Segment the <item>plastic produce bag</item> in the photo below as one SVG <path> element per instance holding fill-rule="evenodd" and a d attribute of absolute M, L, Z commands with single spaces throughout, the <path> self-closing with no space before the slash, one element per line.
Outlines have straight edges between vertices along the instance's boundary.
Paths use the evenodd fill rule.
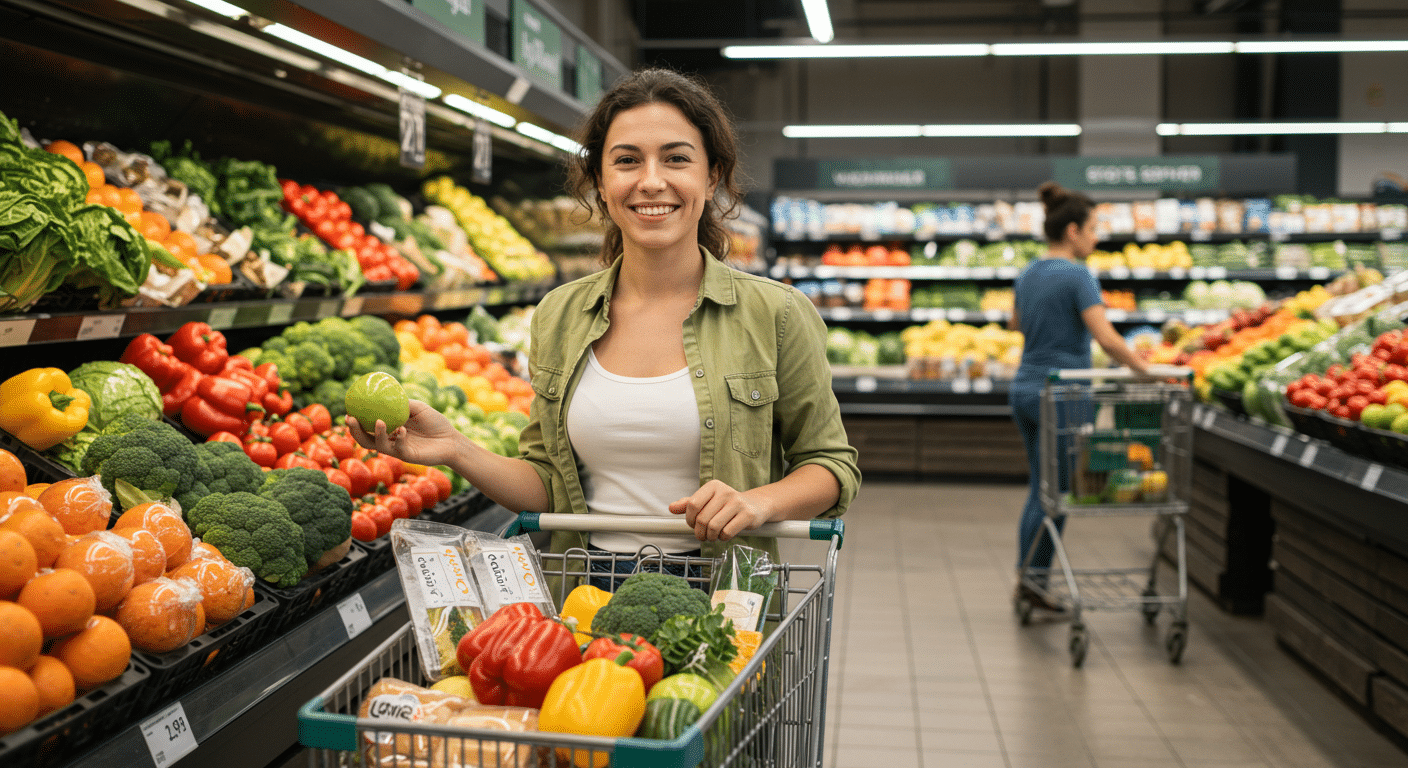
<path fill-rule="evenodd" d="M 407 603 L 425 677 L 434 681 L 463 672 L 458 668 L 457 647 L 460 639 L 486 618 L 483 603 L 468 569 L 469 556 L 466 547 L 468 531 L 457 526 L 413 519 L 398 519 L 393 524 L 389 535 Z"/>
<path fill-rule="evenodd" d="M 725 550 L 714 567 L 710 587 L 712 605 L 724 604 L 724 616 L 732 620 L 736 629 L 750 631 L 760 630 L 774 591 L 779 583 L 769 556 L 765 551 L 736 544 Z"/>
<path fill-rule="evenodd" d="M 548 618 L 556 618 L 558 614 L 555 605 L 547 593 L 537 553 L 526 534 L 506 539 L 487 533 L 466 531 L 470 568 L 483 600 L 487 615 L 491 615 L 504 605 L 523 602 L 534 603 Z"/>

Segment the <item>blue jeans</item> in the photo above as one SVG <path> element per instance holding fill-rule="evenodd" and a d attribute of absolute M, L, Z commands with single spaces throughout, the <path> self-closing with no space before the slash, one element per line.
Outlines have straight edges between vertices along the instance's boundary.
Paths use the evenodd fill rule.
<path fill-rule="evenodd" d="M 633 553 L 613 553 L 592 547 L 588 551 L 594 556 L 589 566 L 593 575 L 590 580 L 590 585 L 613 593 L 628 576 L 638 571 L 647 572 L 661 572 L 696 580 L 702 578 L 702 568 L 697 565 L 689 565 L 670 563 L 663 564 L 659 557 L 648 554 L 638 560 Z M 670 557 L 700 557 L 700 550 L 691 551 L 668 556 Z M 691 583 L 698 588 L 707 590 L 707 584 L 702 585 L 697 582 Z M 609 561 L 601 556 L 616 554 L 614 561 Z"/>
<path fill-rule="evenodd" d="M 1014 420 L 1022 435 L 1029 466 L 1029 492 L 1022 510 L 1019 526 L 1019 546 L 1016 566 L 1020 569 L 1034 542 L 1040 535 L 1040 541 L 1028 567 L 1040 569 L 1049 569 L 1054 553 L 1053 544 L 1043 525 L 1045 514 L 1041 500 L 1040 408 L 1043 389 L 1013 382 L 1009 398 Z M 1063 490 L 1067 487 L 1066 472 L 1062 471 L 1058 479 Z M 1055 518 L 1058 531 L 1063 530 L 1065 519 L 1063 515 Z M 1064 471 L 1067 463 L 1063 454 L 1058 465 Z"/>

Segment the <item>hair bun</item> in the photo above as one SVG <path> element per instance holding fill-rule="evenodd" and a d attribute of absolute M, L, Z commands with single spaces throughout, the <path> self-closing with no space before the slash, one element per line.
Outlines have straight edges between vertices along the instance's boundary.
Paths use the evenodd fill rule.
<path fill-rule="evenodd" d="M 1070 197 L 1070 191 L 1062 187 L 1057 183 L 1053 181 L 1047 181 L 1040 185 L 1038 192 L 1040 198 L 1044 206 L 1048 210 L 1057 206 L 1064 202 Z"/>

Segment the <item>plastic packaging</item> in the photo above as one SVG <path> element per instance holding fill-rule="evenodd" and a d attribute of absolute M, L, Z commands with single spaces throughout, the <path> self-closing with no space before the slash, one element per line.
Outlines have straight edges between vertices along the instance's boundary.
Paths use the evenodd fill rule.
<path fill-rule="evenodd" d="M 536 550 L 526 534 L 507 539 L 481 532 L 467 531 L 470 567 L 482 597 L 487 614 L 491 615 L 504 605 L 523 602 L 534 603 L 548 618 L 556 618 L 558 614 L 556 607 L 544 588 L 545 584 Z"/>
<path fill-rule="evenodd" d="M 469 555 L 465 548 L 470 531 L 453 525 L 413 519 L 398 519 L 393 523 L 389 536 L 415 634 L 423 671 L 427 679 L 434 681 L 463 672 L 459 669 L 456 652 L 459 640 L 486 617 L 478 590 L 468 570 Z"/>
<path fill-rule="evenodd" d="M 538 710 L 525 708 L 481 705 L 464 697 L 424 688 L 393 678 L 384 678 L 371 685 L 358 711 L 358 718 L 384 719 L 465 728 L 522 732 L 537 730 Z M 463 739 L 401 732 L 364 731 L 364 765 L 381 768 L 484 768 L 503 766 L 531 765 L 532 745 L 493 741 L 476 736 Z"/>
<path fill-rule="evenodd" d="M 733 545 L 725 550 L 714 567 L 710 587 L 712 605 L 725 605 L 723 615 L 732 620 L 736 630 L 753 631 L 760 630 L 778 580 L 769 556 L 765 551 L 741 545 Z"/>

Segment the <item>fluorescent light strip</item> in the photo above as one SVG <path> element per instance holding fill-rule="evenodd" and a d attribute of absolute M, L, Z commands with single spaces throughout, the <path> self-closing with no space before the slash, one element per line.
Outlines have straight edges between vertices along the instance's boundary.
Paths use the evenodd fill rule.
<path fill-rule="evenodd" d="M 381 65 L 326 42 L 281 24 L 276 23 L 265 27 L 263 31 L 273 36 L 335 61 L 356 70 L 378 77 L 384 76 L 388 70 Z"/>
<path fill-rule="evenodd" d="M 428 99 L 438 98 L 443 91 L 438 87 L 401 72 L 388 71 L 380 77 L 385 80 Z"/>
<path fill-rule="evenodd" d="M 504 128 L 514 128 L 518 121 L 512 116 L 490 107 L 457 94 L 448 94 L 443 97 L 443 101 L 449 106 L 476 117 L 481 118 Z"/>
<path fill-rule="evenodd" d="M 1165 55 L 1214 54 L 1403 52 L 1408 50 L 1408 40 L 1333 41 L 1172 41 L 1116 42 L 1085 41 L 1017 43 L 877 44 L 844 44 L 732 45 L 722 47 L 722 55 L 732 59 L 843 58 L 909 58 L 1007 56 L 1130 55 Z"/>
<path fill-rule="evenodd" d="M 1276 123 L 1163 123 L 1156 125 L 1156 132 L 1163 136 L 1292 135 L 1361 134 L 1394 133 L 1408 132 L 1408 123 L 1360 122 L 1280 122 Z"/>
<path fill-rule="evenodd" d="M 239 19 L 250 14 L 246 10 L 222 0 L 185 0 L 191 4 L 203 8 L 212 12 L 231 19 Z"/>
<path fill-rule="evenodd" d="M 1073 124 L 933 124 L 929 125 L 796 125 L 786 126 L 781 130 L 787 138 L 902 138 L 925 137 L 1015 137 L 1076 136 L 1081 133 L 1081 126 Z"/>
<path fill-rule="evenodd" d="M 834 38 L 834 32 L 826 0 L 800 0 L 811 36 L 820 43 L 830 43 Z"/>
<path fill-rule="evenodd" d="M 528 137 L 550 145 L 569 153 L 579 153 L 582 149 L 581 145 L 571 139 L 555 133 L 531 123 L 521 122 L 516 127 L 517 131 Z"/>

